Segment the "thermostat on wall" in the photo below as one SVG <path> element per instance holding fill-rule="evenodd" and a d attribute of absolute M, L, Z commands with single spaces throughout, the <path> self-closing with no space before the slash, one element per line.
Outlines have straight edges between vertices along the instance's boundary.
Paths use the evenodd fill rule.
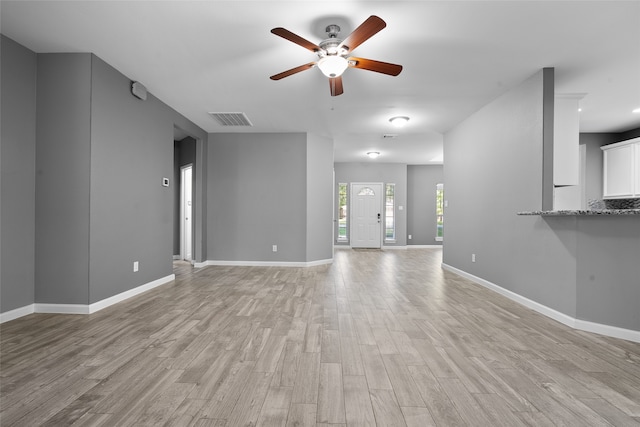
<path fill-rule="evenodd" d="M 169 187 L 169 178 L 163 177 L 162 180 L 162 185 L 165 187 Z"/>

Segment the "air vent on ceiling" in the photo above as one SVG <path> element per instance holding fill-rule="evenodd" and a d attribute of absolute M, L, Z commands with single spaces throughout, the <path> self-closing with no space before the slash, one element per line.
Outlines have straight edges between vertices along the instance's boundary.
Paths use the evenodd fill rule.
<path fill-rule="evenodd" d="M 222 126 L 253 126 L 245 114 L 241 112 L 218 112 L 220 113 L 213 112 L 208 113 Z"/>
<path fill-rule="evenodd" d="M 398 136 L 398 134 L 383 134 L 383 139 L 390 139 L 397 138 Z"/>

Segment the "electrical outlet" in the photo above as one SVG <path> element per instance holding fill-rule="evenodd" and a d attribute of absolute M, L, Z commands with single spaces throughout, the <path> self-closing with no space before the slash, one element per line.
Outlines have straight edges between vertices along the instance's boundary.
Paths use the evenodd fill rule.
<path fill-rule="evenodd" d="M 133 272 L 138 272 L 139 270 L 139 263 L 140 262 L 136 261 L 134 262 L 133 263 Z"/>
<path fill-rule="evenodd" d="M 476 261 L 476 254 L 472 254 L 471 256 L 471 260 L 474 264 Z"/>
<path fill-rule="evenodd" d="M 273 245 L 272 247 L 272 251 L 275 252 L 277 252 L 277 245 Z"/>
<path fill-rule="evenodd" d="M 408 235 L 408 239 L 412 240 L 410 239 L 412 239 L 412 235 L 410 234 Z"/>

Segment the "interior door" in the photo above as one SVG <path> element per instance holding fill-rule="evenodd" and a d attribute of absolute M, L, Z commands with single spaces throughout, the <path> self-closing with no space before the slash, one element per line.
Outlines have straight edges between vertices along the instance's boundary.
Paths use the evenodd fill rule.
<path fill-rule="evenodd" d="M 356 248 L 381 248 L 382 210 L 382 183 L 351 183 L 351 247 Z"/>
<path fill-rule="evenodd" d="M 188 261 L 192 261 L 192 223 L 192 166 L 190 165 L 181 168 L 181 258 Z"/>

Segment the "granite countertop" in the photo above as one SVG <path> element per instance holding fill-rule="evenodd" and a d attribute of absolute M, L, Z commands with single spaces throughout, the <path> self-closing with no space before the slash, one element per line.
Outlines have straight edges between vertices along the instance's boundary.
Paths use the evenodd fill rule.
<path fill-rule="evenodd" d="M 552 216 L 603 216 L 626 215 L 640 215 L 640 209 L 602 209 L 600 210 L 568 210 L 546 211 L 517 212 L 517 215 L 529 215 Z"/>

